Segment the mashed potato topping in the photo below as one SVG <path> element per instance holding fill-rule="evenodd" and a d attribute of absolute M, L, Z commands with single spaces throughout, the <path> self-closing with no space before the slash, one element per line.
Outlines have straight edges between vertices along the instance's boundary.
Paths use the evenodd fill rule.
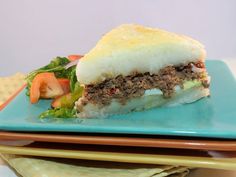
<path fill-rule="evenodd" d="M 190 62 L 203 61 L 204 63 L 206 53 L 202 44 L 188 37 L 169 32 L 163 30 L 150 28 L 131 24 L 126 25 L 122 25 L 114 29 L 102 37 L 102 38 L 92 50 L 81 59 L 77 66 L 77 77 L 79 82 L 84 85 L 100 83 L 106 79 L 115 77 L 119 75 L 127 76 L 135 72 L 143 73 L 148 72 L 152 74 L 158 73 L 159 70 L 169 65 L 173 65 L 186 64 Z"/>

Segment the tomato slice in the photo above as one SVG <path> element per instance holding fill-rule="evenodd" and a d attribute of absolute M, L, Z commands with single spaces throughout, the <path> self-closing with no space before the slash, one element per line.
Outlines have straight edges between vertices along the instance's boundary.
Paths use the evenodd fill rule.
<path fill-rule="evenodd" d="M 69 55 L 68 58 L 70 61 L 74 61 L 79 59 L 83 57 L 83 55 Z"/>
<path fill-rule="evenodd" d="M 43 98 L 54 98 L 56 97 L 64 94 L 64 92 L 56 77 L 54 73 L 45 72 L 47 73 L 41 73 L 36 75 L 32 82 L 32 84 L 30 90 L 30 101 L 32 104 L 37 103 L 40 97 Z"/>
<path fill-rule="evenodd" d="M 57 79 L 62 88 L 64 92 L 64 94 L 71 92 L 70 91 L 70 80 L 65 78 L 60 78 L 58 79 Z"/>

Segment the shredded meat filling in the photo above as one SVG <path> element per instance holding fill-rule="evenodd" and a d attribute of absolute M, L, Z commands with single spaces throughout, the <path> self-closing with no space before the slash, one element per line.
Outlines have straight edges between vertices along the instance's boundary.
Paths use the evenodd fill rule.
<path fill-rule="evenodd" d="M 106 105 L 110 103 L 113 98 L 118 99 L 121 103 L 125 103 L 128 99 L 144 95 L 145 90 L 152 89 L 156 88 L 162 90 L 164 98 L 170 98 L 174 94 L 176 85 L 183 88 L 183 82 L 193 80 L 200 80 L 205 88 L 209 86 L 206 76 L 206 72 L 204 63 L 199 62 L 197 63 L 189 63 L 188 65 L 172 66 L 168 66 L 162 69 L 156 74 L 150 74 L 149 72 L 143 73 L 135 73 L 131 75 L 124 77 L 121 75 L 117 76 L 116 78 L 108 79 L 99 84 L 95 85 L 89 85 L 85 86 L 84 95 L 82 102 L 85 106 L 89 102 L 96 104 Z M 193 66 L 202 69 L 201 72 L 193 72 L 192 68 Z"/>

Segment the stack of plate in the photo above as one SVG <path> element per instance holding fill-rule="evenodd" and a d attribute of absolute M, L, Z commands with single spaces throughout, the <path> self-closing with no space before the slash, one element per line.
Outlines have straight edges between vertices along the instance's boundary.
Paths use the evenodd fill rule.
<path fill-rule="evenodd" d="M 68 158 L 89 160 L 153 164 L 177 165 L 193 167 L 214 168 L 236 170 L 236 84 L 235 79 L 228 68 L 223 62 L 217 61 L 206 61 L 209 74 L 212 78 L 211 85 L 211 94 L 210 98 L 205 98 L 194 103 L 180 106 L 165 108 L 158 108 L 142 112 L 131 113 L 124 115 L 115 115 L 107 118 L 87 119 L 74 118 L 64 119 L 57 118 L 43 119 L 36 117 L 50 106 L 50 101 L 44 100 L 35 105 L 30 104 L 24 89 L 0 112 L 0 138 L 6 145 L 0 145 L 0 153 L 37 156 Z M 28 145 L 19 147 L 14 144 L 15 140 Z"/>

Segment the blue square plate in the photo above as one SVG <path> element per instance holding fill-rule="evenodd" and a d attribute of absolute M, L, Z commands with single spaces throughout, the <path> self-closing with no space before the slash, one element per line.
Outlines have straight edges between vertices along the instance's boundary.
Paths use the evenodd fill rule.
<path fill-rule="evenodd" d="M 131 113 L 124 115 L 115 115 L 107 118 L 87 119 L 73 118 L 61 119 L 57 118 L 47 119 L 38 119 L 37 116 L 50 107 L 50 101 L 46 100 L 42 100 L 37 104 L 33 105 L 29 103 L 29 98 L 25 96 L 25 90 L 20 93 L 0 114 L 0 130 L 21 131 L 34 131 L 73 132 L 108 133 L 133 134 L 169 135 L 180 136 L 208 137 L 225 138 L 236 138 L 236 84 L 235 79 L 226 64 L 220 61 L 207 61 L 206 64 L 209 74 L 212 78 L 211 85 L 211 95 L 209 98 L 205 98 L 193 103 L 174 107 L 165 107 L 152 109 L 147 111 Z"/>

